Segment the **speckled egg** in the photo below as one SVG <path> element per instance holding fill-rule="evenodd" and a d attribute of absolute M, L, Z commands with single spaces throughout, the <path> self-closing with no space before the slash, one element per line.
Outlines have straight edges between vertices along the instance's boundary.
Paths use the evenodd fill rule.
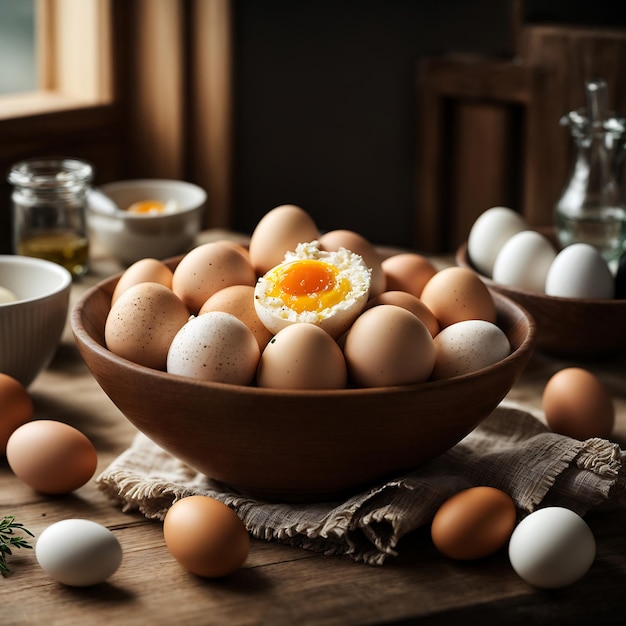
<path fill-rule="evenodd" d="M 433 379 L 445 379 L 469 373 L 498 362 L 510 354 L 511 350 L 510 343 L 505 333 L 493 323 L 482 320 L 467 320 L 450 325 L 443 329 L 434 339 L 436 351 L 436 357 L 432 375 Z"/>
<path fill-rule="evenodd" d="M 196 314 L 209 297 L 221 289 L 233 285 L 244 285 L 255 286 L 256 276 L 248 257 L 230 242 L 217 241 L 200 245 L 186 254 L 175 268 L 172 281 L 172 290 L 176 294 L 192 313 Z"/>
<path fill-rule="evenodd" d="M 112 352 L 137 364 L 161 370 L 165 369 L 170 343 L 176 334 L 189 318 L 189 311 L 183 303 L 169 288 L 157 283 L 141 283 L 128 288 L 112 306 L 105 323 L 105 337 L 106 347 Z"/>
<path fill-rule="evenodd" d="M 260 350 L 253 332 L 240 320 L 228 313 L 213 311 L 191 319 L 180 329 L 172 341 L 167 356 L 167 369 L 169 373 L 195 378 L 207 381 L 245 385 L 251 384 L 254 378 L 260 357 Z"/>
<path fill-rule="evenodd" d="M 128 267 L 123 273 L 117 283 L 112 296 L 112 304 L 116 301 L 122 293 L 132 286 L 144 282 L 152 282 L 161 284 L 171 289 L 172 283 L 173 272 L 167 265 L 161 261 L 153 258 L 145 258 L 137 261 Z"/>

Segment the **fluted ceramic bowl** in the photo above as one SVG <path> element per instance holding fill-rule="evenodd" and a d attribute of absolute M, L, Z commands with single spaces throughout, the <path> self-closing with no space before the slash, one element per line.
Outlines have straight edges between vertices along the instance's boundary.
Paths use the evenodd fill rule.
<path fill-rule="evenodd" d="M 118 275 L 92 288 L 77 302 L 70 319 L 79 350 L 97 382 L 131 423 L 165 450 L 197 470 L 248 495 L 282 501 L 309 501 L 333 499 L 416 467 L 455 445 L 496 408 L 526 366 L 534 346 L 534 324 L 525 311 L 506 297 L 495 295 L 499 324 L 510 340 L 513 352 L 503 360 L 479 371 L 447 380 L 396 387 L 309 391 L 281 390 L 207 382 L 176 376 L 132 363 L 106 350 L 103 329 Z"/>
<path fill-rule="evenodd" d="M 17 300 L 0 304 L 0 371 L 11 376 L 27 387 L 49 365 L 57 349 L 67 319 L 72 278 L 71 273 L 58 264 L 36 258 L 16 255 L 0 255 L 0 286 L 16 296 Z"/>

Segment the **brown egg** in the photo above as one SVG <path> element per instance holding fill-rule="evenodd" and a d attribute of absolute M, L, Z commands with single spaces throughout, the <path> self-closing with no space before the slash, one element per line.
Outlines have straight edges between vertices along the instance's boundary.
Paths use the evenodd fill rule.
<path fill-rule="evenodd" d="M 254 303 L 254 287 L 247 285 L 233 285 L 220 290 L 208 298 L 199 311 L 198 315 L 214 311 L 218 311 L 229 313 L 243 322 L 254 334 L 260 349 L 262 351 L 272 337 L 272 333 L 264 326 L 257 315 Z"/>
<path fill-rule="evenodd" d="M 438 271 L 427 258 L 419 254 L 408 252 L 393 255 L 387 258 L 382 261 L 382 268 L 386 277 L 386 289 L 390 291 L 395 290 L 405 291 L 414 295 L 419 298 L 425 285 Z"/>
<path fill-rule="evenodd" d="M 436 354 L 433 339 L 425 325 L 411 312 L 399 306 L 385 304 L 371 308 L 361 314 L 351 326 L 342 342 L 350 378 L 357 386 L 368 387 L 402 385 L 422 382 L 428 379 L 433 369 Z"/>
<path fill-rule="evenodd" d="M 87 483 L 93 475 L 97 466 L 97 453 L 92 443 L 82 432 L 67 424 L 52 420 L 37 420 L 26 423 L 15 430 L 9 439 L 6 449 L 7 460 L 15 475 L 35 490 L 47 494 L 64 494 L 75 490 Z"/>
<path fill-rule="evenodd" d="M 516 525 L 516 508 L 512 499 L 501 490 L 485 486 L 480 486 L 461 491 L 450 498 L 439 508 L 432 521 L 431 534 L 433 542 L 439 551 L 450 558 L 458 560 L 471 560 L 483 558 L 495 552 L 507 543 Z"/>
<path fill-rule="evenodd" d="M 189 252 L 183 257 L 175 269 L 172 281 L 172 290 L 188 308 L 191 313 L 195 315 L 208 298 L 221 289 L 233 285 L 247 285 L 254 286 L 256 282 L 256 275 L 246 255 L 238 249 L 232 242 L 217 241 L 200 245 Z"/>
<path fill-rule="evenodd" d="M 294 251 L 298 243 L 310 242 L 318 239 L 319 231 L 312 217 L 305 210 L 298 206 L 287 204 L 276 207 L 265 214 L 257 224 L 251 236 L 249 247 L 250 260 L 257 275 L 261 276 L 283 261 L 286 252 Z"/>
<path fill-rule="evenodd" d="M 26 388 L 18 381 L 12 377 L 4 373 L 0 373 L 0 455 L 4 455 L 6 451 L 6 445 L 9 438 L 14 431 L 20 426 L 28 422 L 32 419 L 34 411 L 33 402 Z"/>
<path fill-rule="evenodd" d="M 495 304 L 488 289 L 475 272 L 467 268 L 459 267 L 448 267 L 439 271 L 426 283 L 420 297 L 422 301 L 432 312 L 439 322 L 441 329 L 457 322 L 473 319 L 483 320 L 496 323 L 496 313 Z"/>
<path fill-rule="evenodd" d="M 220 501 L 206 496 L 194 495 L 176 501 L 169 509 L 164 519 L 163 530 L 166 546 L 174 558 L 186 569 L 199 576 L 212 578 L 223 577 L 234 572 L 242 566 L 248 556 L 250 541 L 248 533 L 243 523 L 234 511 Z"/>
<path fill-rule="evenodd" d="M 112 297 L 112 305 L 118 299 L 120 295 L 130 287 L 137 284 L 145 282 L 152 282 L 161 284 L 171 289 L 172 283 L 173 271 L 161 261 L 153 258 L 145 258 L 137 261 L 128 267 L 121 276 L 115 287 Z"/>
<path fill-rule="evenodd" d="M 337 389 L 345 387 L 347 382 L 347 369 L 344 357 L 338 344 L 328 333 L 318 326 L 306 323 L 297 323 L 286 327 L 279 331 L 267 345 L 261 356 L 257 373 L 257 386 L 284 389 Z"/>
<path fill-rule="evenodd" d="M 428 308 L 419 298 L 405 291 L 392 290 L 394 291 L 386 291 L 371 299 L 367 302 L 366 309 L 383 304 L 390 304 L 402 307 L 408 310 L 418 317 L 426 326 L 433 337 L 439 333 L 439 323 L 432 312 Z"/>
<path fill-rule="evenodd" d="M 371 270 L 370 297 L 375 296 L 386 290 L 386 277 L 382 267 L 382 258 L 373 245 L 363 236 L 353 231 L 344 229 L 339 229 L 326 232 L 319 237 L 320 248 L 327 251 L 336 251 L 342 247 L 361 256 L 367 267 Z"/>
<path fill-rule="evenodd" d="M 590 371 L 576 366 L 558 370 L 549 380 L 544 389 L 542 396 L 542 406 L 548 426 L 553 432 L 581 440 L 595 437 L 610 438 L 614 427 L 615 411 L 612 397 L 601 381 Z"/>
<path fill-rule="evenodd" d="M 129 288 L 122 294 L 111 308 L 105 322 L 105 346 L 113 353 L 137 364 L 164 371 L 166 367 L 168 349 L 175 335 L 189 319 L 189 311 L 180 299 L 169 288 L 157 283 L 140 283 Z"/>

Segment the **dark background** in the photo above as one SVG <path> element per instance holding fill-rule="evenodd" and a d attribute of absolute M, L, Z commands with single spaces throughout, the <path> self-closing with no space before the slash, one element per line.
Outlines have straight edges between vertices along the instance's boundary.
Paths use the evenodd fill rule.
<path fill-rule="evenodd" d="M 264 213 L 280 203 L 296 203 L 311 213 L 321 229 L 352 228 L 378 244 L 410 246 L 415 212 L 415 154 L 419 138 L 416 134 L 416 63 L 421 56 L 454 52 L 509 57 L 514 53 L 514 35 L 511 18 L 514 3 L 501 0 L 380 1 L 318 0 L 238 0 L 235 4 L 236 132 L 234 208 L 234 228 L 249 233 Z M 524 3 L 525 21 L 617 26 L 625 24 L 626 2 L 538 1 Z"/>

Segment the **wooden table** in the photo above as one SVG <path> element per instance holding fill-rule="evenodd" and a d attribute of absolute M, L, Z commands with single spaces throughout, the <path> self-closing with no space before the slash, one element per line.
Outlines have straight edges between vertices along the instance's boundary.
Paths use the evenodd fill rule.
<path fill-rule="evenodd" d="M 38 567 L 33 550 L 16 550 L 8 562 L 13 574 L 0 581 L 0 625 L 7 626 L 38 624 L 82 625 L 111 624 L 127 625 L 238 624 L 449 624 L 471 618 L 471 623 L 544 624 L 608 623 L 619 618 L 626 608 L 626 510 L 595 511 L 586 518 L 597 539 L 597 557 L 588 575 L 571 587 L 553 591 L 534 590 L 512 571 L 505 550 L 479 562 L 455 562 L 442 557 L 431 545 L 428 529 L 420 529 L 400 542 L 400 555 L 380 567 L 360 564 L 343 557 L 330 557 L 274 543 L 253 540 L 248 560 L 240 571 L 223 580 L 204 580 L 184 571 L 170 556 L 164 544 L 160 523 L 149 521 L 136 513 L 121 513 L 91 482 L 69 496 L 47 497 L 35 493 L 12 474 L 5 459 L 0 459 L 0 515 L 13 515 L 37 536 L 51 523 L 71 517 L 89 518 L 109 527 L 120 540 L 124 553 L 123 565 L 106 583 L 90 588 L 70 588 L 55 583 Z M 135 431 L 95 382 L 78 354 L 68 325 L 53 364 L 30 386 L 37 418 L 59 419 L 77 427 L 91 438 L 99 453 L 98 473 L 128 446 Z M 508 398 L 539 408 L 541 389 L 551 374 L 567 364 L 536 354 Z M 626 361 L 622 359 L 587 365 L 608 385 L 615 398 L 617 412 L 616 439 L 626 442 Z M 121 268 L 103 256 L 95 256 L 91 274 L 73 287 L 72 303 L 92 284 Z M 225 236 L 220 232 L 204 233 L 202 241 Z"/>

